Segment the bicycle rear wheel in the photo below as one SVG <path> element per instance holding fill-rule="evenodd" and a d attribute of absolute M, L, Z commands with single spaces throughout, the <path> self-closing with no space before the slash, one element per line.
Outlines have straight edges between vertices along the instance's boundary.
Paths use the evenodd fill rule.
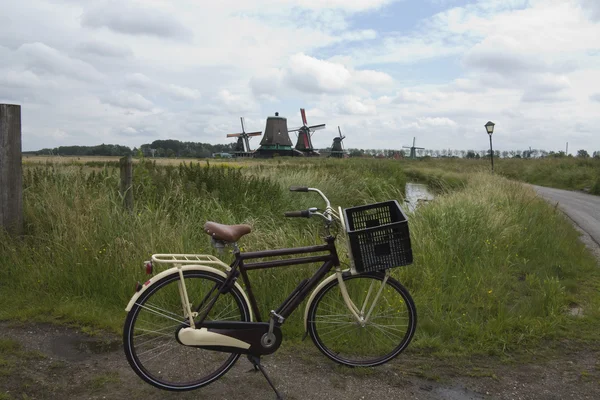
<path fill-rule="evenodd" d="M 312 340 L 320 351 L 335 362 L 349 366 L 359 366 L 366 367 L 379 365 L 388 362 L 402 352 L 409 344 L 415 331 L 417 318 L 416 308 L 408 291 L 396 280 L 390 277 L 385 280 L 385 273 L 372 273 L 363 275 L 347 276 L 343 278 L 349 297 L 357 308 L 357 314 L 367 319 L 360 323 L 345 303 L 337 278 L 331 281 L 318 292 L 309 309 L 307 328 Z"/>
<path fill-rule="evenodd" d="M 124 325 L 124 348 L 126 356 L 133 370 L 145 381 L 159 388 L 174 391 L 192 390 L 208 384 L 225 374 L 239 358 L 240 354 L 214 351 L 182 345 L 177 341 L 176 334 L 179 327 L 189 327 L 189 319 L 185 317 L 179 291 L 180 278 L 178 273 L 166 277 L 154 284 L 141 295 L 129 312 Z M 202 315 L 205 307 L 218 293 L 218 289 L 225 280 L 222 276 L 206 271 L 184 271 L 184 280 L 192 310 Z M 205 320 L 234 321 L 250 321 L 250 314 L 247 303 L 238 289 L 234 286 L 227 294 L 220 294 L 215 304 Z"/>

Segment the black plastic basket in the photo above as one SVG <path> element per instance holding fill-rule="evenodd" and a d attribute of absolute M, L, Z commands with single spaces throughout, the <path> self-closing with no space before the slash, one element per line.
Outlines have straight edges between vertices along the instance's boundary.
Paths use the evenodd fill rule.
<path fill-rule="evenodd" d="M 357 273 L 364 272 L 378 271 L 411 264 L 413 260 L 407 217 L 403 212 L 395 199 L 390 201 L 344 209 L 344 217 L 352 255 Z"/>

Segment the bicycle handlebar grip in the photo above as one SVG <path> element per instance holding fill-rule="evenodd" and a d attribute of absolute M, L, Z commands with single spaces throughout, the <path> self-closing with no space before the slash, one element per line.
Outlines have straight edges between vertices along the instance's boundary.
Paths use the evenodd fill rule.
<path fill-rule="evenodd" d="M 287 217 L 298 217 L 309 218 L 311 215 L 309 210 L 302 210 L 300 211 L 292 211 L 286 212 L 283 214 Z"/>
<path fill-rule="evenodd" d="M 302 186 L 292 186 L 288 189 L 291 191 L 300 192 L 308 192 L 308 187 Z"/>

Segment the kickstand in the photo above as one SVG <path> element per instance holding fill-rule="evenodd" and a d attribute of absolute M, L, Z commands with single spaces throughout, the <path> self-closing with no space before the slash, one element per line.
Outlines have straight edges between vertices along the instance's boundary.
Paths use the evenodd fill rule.
<path fill-rule="evenodd" d="M 252 355 L 248 355 L 248 359 L 253 365 L 255 369 L 256 370 L 260 370 L 260 371 L 266 379 L 269 384 L 271 387 L 275 392 L 277 396 L 277 400 L 283 400 L 283 398 L 279 392 L 277 390 L 270 379 L 266 372 L 262 366 L 260 361 L 260 357 Z"/>

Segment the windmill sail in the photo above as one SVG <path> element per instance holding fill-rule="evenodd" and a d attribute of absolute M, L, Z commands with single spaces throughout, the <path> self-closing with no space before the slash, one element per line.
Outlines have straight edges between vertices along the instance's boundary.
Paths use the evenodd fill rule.
<path fill-rule="evenodd" d="M 307 155 L 318 155 L 318 152 L 314 149 L 311 138 L 313 133 L 317 130 L 323 129 L 327 126 L 324 124 L 309 126 L 307 122 L 306 113 L 304 108 L 301 108 L 300 111 L 303 125 L 300 127 L 291 129 L 287 132 L 298 132 L 298 137 L 297 142 L 295 148 L 298 150 L 303 152 Z"/>
<path fill-rule="evenodd" d="M 413 147 L 403 146 L 403 148 L 409 148 L 410 150 L 410 158 L 412 159 L 416 159 L 416 150 L 419 149 L 425 149 L 422 147 L 415 147 L 416 137 L 414 137 L 413 140 Z"/>
<path fill-rule="evenodd" d="M 245 121 L 244 117 L 240 117 L 241 124 L 242 128 L 242 133 L 228 134 L 227 135 L 228 138 L 237 136 L 238 140 L 235 147 L 235 152 L 241 153 L 246 152 L 250 153 L 251 151 L 249 142 L 249 138 L 255 136 L 259 136 L 263 133 L 261 131 L 253 132 L 245 132 Z"/>
<path fill-rule="evenodd" d="M 343 146 L 343 140 L 346 137 L 342 135 L 340 127 L 338 125 L 338 128 L 339 136 L 333 138 L 333 143 L 331 148 L 330 155 L 332 157 L 343 158 L 345 153 Z"/>

